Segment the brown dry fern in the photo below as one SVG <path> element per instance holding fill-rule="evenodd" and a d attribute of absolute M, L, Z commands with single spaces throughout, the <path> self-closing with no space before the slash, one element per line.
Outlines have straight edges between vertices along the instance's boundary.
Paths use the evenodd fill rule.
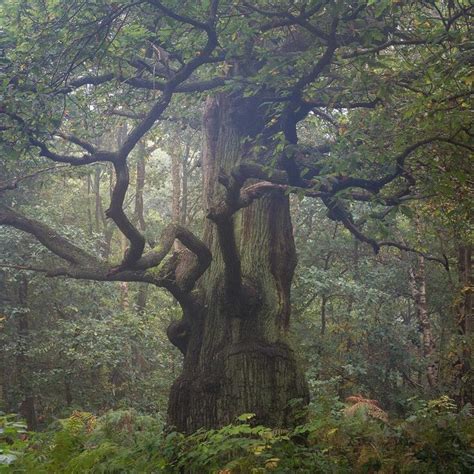
<path fill-rule="evenodd" d="M 367 415 L 373 418 L 386 422 L 388 421 L 388 414 L 384 410 L 380 408 L 379 402 L 377 400 L 369 399 L 363 397 L 359 395 L 355 396 L 351 396 L 346 398 L 346 402 L 352 404 L 344 410 L 344 415 L 349 417 L 353 416 L 360 411 L 364 411 Z"/>

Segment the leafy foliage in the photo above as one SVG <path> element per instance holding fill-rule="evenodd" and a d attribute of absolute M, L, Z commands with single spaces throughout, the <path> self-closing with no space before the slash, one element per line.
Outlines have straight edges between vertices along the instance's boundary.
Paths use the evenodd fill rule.
<path fill-rule="evenodd" d="M 7 415 L 0 411 L 0 472 L 6 472 L 8 466 L 16 460 L 20 450 L 24 447 L 24 443 L 27 438 L 26 424 L 19 419 L 17 415 Z"/>
<path fill-rule="evenodd" d="M 87 413 L 76 412 L 69 418 L 55 423 L 46 432 L 34 435 L 28 440 L 23 441 L 19 457 L 11 467 L 12 472 L 107 472 L 177 472 L 242 473 L 273 472 L 277 473 L 304 472 L 318 473 L 371 472 L 395 473 L 426 472 L 471 472 L 474 465 L 474 422 L 468 408 L 458 413 L 448 396 L 427 402 L 412 400 L 411 414 L 404 420 L 381 420 L 358 413 L 348 416 L 337 406 L 339 402 L 327 398 L 324 404 L 315 405 L 310 421 L 292 430 L 278 430 L 252 425 L 252 414 L 242 415 L 236 423 L 217 430 L 201 430 L 190 436 L 164 431 L 162 423 L 153 417 L 139 415 L 131 410 L 110 412 L 98 419 Z"/>

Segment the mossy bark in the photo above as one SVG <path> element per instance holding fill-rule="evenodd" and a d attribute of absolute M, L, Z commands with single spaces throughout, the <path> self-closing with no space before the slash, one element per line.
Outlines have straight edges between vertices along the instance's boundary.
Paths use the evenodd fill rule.
<path fill-rule="evenodd" d="M 290 286 L 296 262 L 296 257 L 287 195 L 274 191 L 233 216 L 233 236 L 239 257 L 238 265 L 242 278 L 242 288 L 237 301 L 230 297 L 229 289 L 225 287 L 225 265 L 216 225 L 209 220 L 206 224 L 204 239 L 212 252 L 213 259 L 210 267 L 199 283 L 199 296 L 183 306 L 184 312 L 183 320 L 170 329 L 171 339 L 184 353 L 183 371 L 172 387 L 169 406 L 169 423 L 180 431 L 191 432 L 201 427 L 209 428 L 225 425 L 243 413 L 255 413 L 256 421 L 272 426 L 289 426 L 296 415 L 288 402 L 294 399 L 308 400 L 306 383 L 288 339 L 290 308 Z M 244 158 L 243 139 L 248 131 L 248 124 L 235 102 L 223 95 L 208 101 L 204 119 L 204 149 L 202 161 L 205 205 L 209 208 L 224 198 L 224 189 L 218 182 L 218 174 L 223 171 L 229 173 Z M 250 122 L 256 118 L 250 116 L 246 118 Z"/>

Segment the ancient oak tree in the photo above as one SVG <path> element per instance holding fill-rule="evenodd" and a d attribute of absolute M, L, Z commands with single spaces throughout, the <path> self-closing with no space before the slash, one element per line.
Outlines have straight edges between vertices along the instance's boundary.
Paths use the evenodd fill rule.
<path fill-rule="evenodd" d="M 168 336 L 184 355 L 183 370 L 170 391 L 169 422 L 183 432 L 226 424 L 242 413 L 254 412 L 260 422 L 279 427 L 293 423 L 292 400 L 308 401 L 308 391 L 288 335 L 291 312 L 290 290 L 297 261 L 289 205 L 289 195 L 319 199 L 327 206 L 327 215 L 378 252 L 383 246 L 415 251 L 426 259 L 445 260 L 373 234 L 367 219 L 361 219 L 353 212 L 367 205 L 379 218 L 424 191 L 420 161 L 437 156 L 461 156 L 471 151 L 469 121 L 462 113 L 469 83 L 464 78 L 463 56 L 471 10 L 464 2 L 326 1 L 179 1 L 137 0 L 82 2 L 73 0 L 16 2 L 7 0 L 1 8 L 2 88 L 0 122 L 2 152 L 16 162 L 16 178 L 1 183 L 0 223 L 31 234 L 57 257 L 57 265 L 28 267 L 49 276 L 104 281 L 142 282 L 167 289 L 182 306 L 182 319 L 169 325 Z M 129 183 L 129 157 L 164 120 L 188 120 L 185 103 L 202 111 L 202 192 L 206 215 L 202 237 L 178 223 L 170 223 L 161 237 L 145 240 L 142 208 L 138 222 L 123 210 Z M 100 163 L 113 167 L 115 179 L 106 215 L 129 242 L 121 261 L 111 264 L 98 254 L 86 251 L 44 223 L 23 214 L 14 204 L 13 191 L 25 177 L 19 158 L 37 167 L 30 174 L 43 172 L 53 162 L 79 167 Z M 118 117 L 129 125 L 117 147 L 102 138 L 118 125 Z M 423 112 L 444 108 L 435 125 L 423 119 Z M 444 66 L 432 71 L 442 58 Z"/>

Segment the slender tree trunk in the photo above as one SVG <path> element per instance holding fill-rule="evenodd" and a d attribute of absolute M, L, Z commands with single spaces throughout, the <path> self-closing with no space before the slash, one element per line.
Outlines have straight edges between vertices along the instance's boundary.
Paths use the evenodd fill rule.
<path fill-rule="evenodd" d="M 327 307 L 327 303 L 329 298 L 325 291 L 325 289 L 321 298 L 321 336 L 325 336 L 326 328 L 327 317 L 326 313 Z M 332 253 L 333 252 L 329 251 L 325 258 L 323 269 L 326 273 L 329 269 L 329 265 L 332 257 Z M 335 237 L 336 229 L 335 227 L 333 238 Z"/>
<path fill-rule="evenodd" d="M 127 310 L 129 307 L 129 283 L 125 281 L 123 281 L 119 283 L 119 284 L 121 292 L 121 305 L 122 309 Z M 121 250 L 121 254 L 123 255 L 126 253 L 128 241 L 125 236 L 124 234 L 120 234 Z"/>
<path fill-rule="evenodd" d="M 8 385 L 8 380 L 11 378 L 9 373 L 11 369 L 6 362 L 7 359 L 5 355 L 4 349 L 2 346 L 0 349 L 0 411 L 8 411 L 9 405 L 9 399 L 7 387 Z M 6 273 L 0 268 L 0 309 L 3 314 L 3 305 L 6 304 L 9 299 L 7 295 Z M 0 322 L 0 330 L 3 330 L 3 324 L 4 326 L 3 316 Z"/>
<path fill-rule="evenodd" d="M 458 266 L 459 278 L 461 289 L 461 298 L 458 307 L 458 317 L 457 326 L 462 334 L 470 334 L 474 331 L 473 294 L 473 287 L 474 285 L 472 269 L 472 245 L 460 245 L 458 249 Z"/>
<path fill-rule="evenodd" d="M 134 208 L 135 219 L 136 219 L 138 228 L 142 231 L 146 230 L 146 225 L 144 215 L 144 200 L 143 195 L 146 176 L 146 153 L 145 144 L 144 140 L 141 140 L 138 145 L 137 150 L 136 179 L 135 210 Z"/>
<path fill-rule="evenodd" d="M 184 352 L 183 372 L 171 389 L 169 408 L 169 423 L 180 430 L 190 432 L 202 427 L 213 427 L 227 424 L 243 413 L 255 413 L 257 422 L 275 426 L 285 426 L 293 423 L 295 414 L 289 403 L 293 399 L 308 400 L 308 392 L 304 377 L 298 365 L 288 337 L 290 310 L 290 287 L 296 262 L 295 250 L 287 196 L 276 191 L 260 199 L 234 216 L 229 226 L 219 228 L 208 220 L 204 233 L 204 238 L 213 255 L 211 266 L 199 282 L 200 296 L 192 302 L 183 304 L 184 315 L 181 321 L 170 326 L 168 333 L 171 341 Z M 229 173 L 243 155 L 241 144 L 244 134 L 235 119 L 233 104 L 228 97 L 223 95 L 208 101 L 204 118 L 204 132 L 205 146 L 202 160 L 205 205 L 208 209 L 221 200 L 223 191 L 217 179 L 219 172 Z M 235 247 L 238 257 L 231 261 L 225 258 L 226 251 L 222 245 Z M 242 274 L 242 288 L 230 287 L 225 283 Z"/>
<path fill-rule="evenodd" d="M 103 213 L 102 204 L 100 193 L 100 183 L 101 171 L 99 166 L 96 166 L 94 171 L 93 190 L 95 198 L 95 230 L 97 233 L 101 232 L 101 226 Z"/>
<path fill-rule="evenodd" d="M 146 225 L 144 215 L 144 200 L 143 196 L 146 174 L 146 156 L 145 141 L 141 140 L 138 145 L 137 151 L 136 180 L 135 209 L 134 208 L 135 219 L 137 222 L 138 229 L 143 233 L 146 229 Z M 139 284 L 136 299 L 136 306 L 138 311 L 142 313 L 145 311 L 147 300 L 148 284 Z"/>
<path fill-rule="evenodd" d="M 87 174 L 86 182 L 87 186 L 87 210 L 88 232 L 91 237 L 93 234 L 93 226 L 94 226 L 93 222 L 91 206 L 91 199 L 92 183 L 92 179 L 90 174 Z"/>
<path fill-rule="evenodd" d="M 111 244 L 114 226 L 108 223 L 104 213 L 101 195 L 100 192 L 101 170 L 99 166 L 96 166 L 94 175 L 93 190 L 95 198 L 95 229 L 97 233 L 102 233 L 103 237 L 101 241 L 98 244 L 98 250 L 105 260 L 108 260 L 111 249 Z"/>
<path fill-rule="evenodd" d="M 171 174 L 172 188 L 171 217 L 173 224 L 180 224 L 181 207 L 180 205 L 181 199 L 181 150 L 178 141 L 178 137 L 175 137 L 174 149 L 171 155 Z M 177 251 L 184 250 L 182 245 L 177 239 L 174 243 L 174 249 Z"/>
<path fill-rule="evenodd" d="M 19 345 L 17 359 L 17 366 L 19 374 L 20 389 L 22 393 L 23 399 L 20 406 L 20 413 L 26 420 L 28 429 L 32 431 L 37 430 L 37 421 L 35 403 L 35 398 L 30 379 L 31 375 L 29 368 L 29 362 L 26 353 L 28 346 L 29 330 L 28 307 L 27 299 L 28 297 L 28 282 L 25 276 L 22 275 L 19 283 L 18 292 L 18 302 L 22 309 L 18 316 L 18 327 Z"/>
<path fill-rule="evenodd" d="M 180 165 L 181 159 L 179 147 L 176 147 L 176 150 L 172 153 L 171 158 L 171 167 L 172 189 L 172 223 L 180 223 L 180 211 L 181 189 L 181 178 Z"/>
<path fill-rule="evenodd" d="M 473 296 L 474 282 L 472 267 L 472 246 L 468 244 L 462 244 L 458 246 L 458 268 L 460 293 L 456 307 L 456 314 L 457 318 L 456 323 L 459 333 L 462 338 L 462 349 L 458 366 L 457 379 L 457 384 L 460 388 L 459 392 L 459 402 L 461 406 L 466 403 L 474 401 L 474 390 L 472 387 L 472 349 L 470 344 L 474 328 Z"/>
<path fill-rule="evenodd" d="M 73 398 L 72 396 L 71 385 L 70 376 L 68 373 L 64 378 L 64 386 L 66 406 L 69 407 L 72 405 Z"/>
<path fill-rule="evenodd" d="M 353 277 L 356 281 L 360 281 L 360 242 L 356 239 L 354 239 L 352 253 Z M 354 306 L 355 300 L 355 296 L 351 293 L 348 299 L 347 314 L 351 314 Z M 335 232 L 334 237 L 335 239 Z"/>
<path fill-rule="evenodd" d="M 190 146 L 188 142 L 185 149 L 185 154 L 183 158 L 182 165 L 181 196 L 182 196 L 181 201 L 181 211 L 180 222 L 183 226 L 187 224 L 188 200 L 188 170 L 190 151 Z"/>
<path fill-rule="evenodd" d="M 324 336 L 326 331 L 326 317 L 327 297 L 324 293 L 321 298 L 321 336 Z"/>
<path fill-rule="evenodd" d="M 428 363 L 426 371 L 426 375 L 429 386 L 433 389 L 437 384 L 438 373 L 437 364 L 435 360 L 436 352 L 435 344 L 432 332 L 431 322 L 429 316 L 427 304 L 426 293 L 425 261 L 423 256 L 419 255 L 417 258 L 417 269 L 410 265 L 410 282 L 413 298 L 415 302 L 418 322 L 421 334 L 422 346 L 422 352 L 423 356 Z"/>

